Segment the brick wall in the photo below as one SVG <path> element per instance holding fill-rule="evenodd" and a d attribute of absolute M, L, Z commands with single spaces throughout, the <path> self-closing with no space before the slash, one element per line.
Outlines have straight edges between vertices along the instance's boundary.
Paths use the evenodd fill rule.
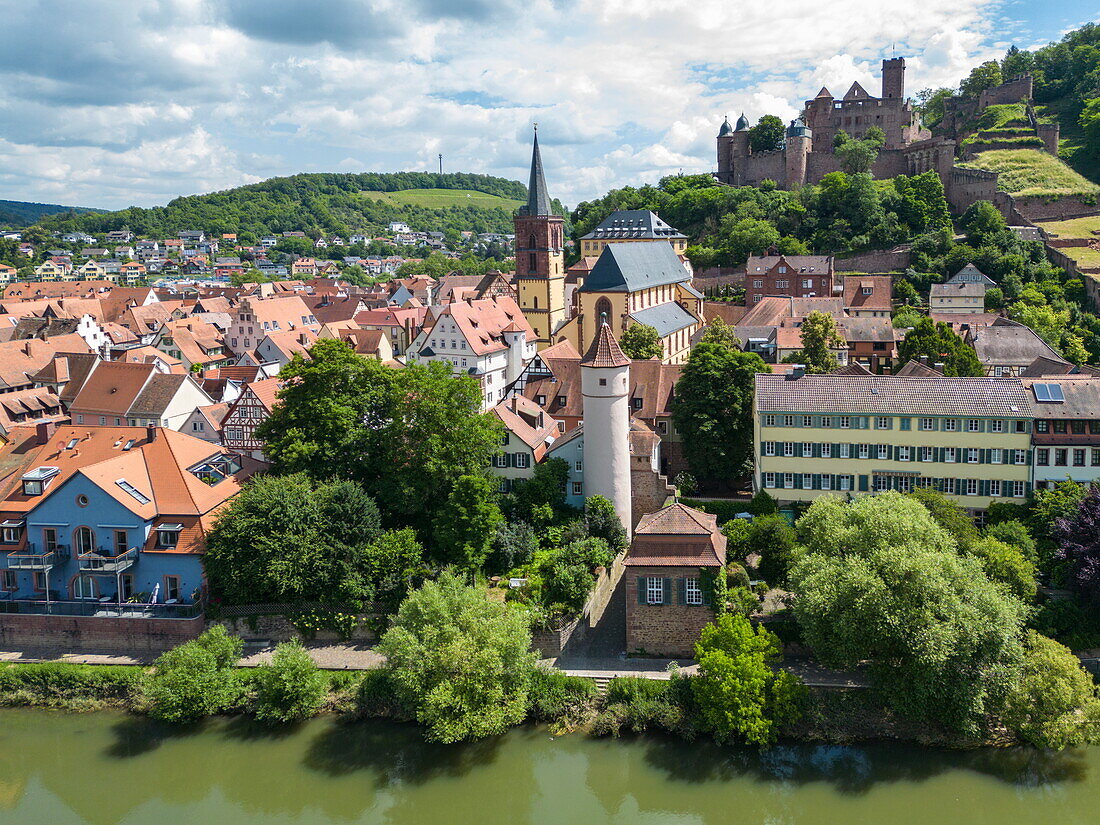
<path fill-rule="evenodd" d="M 205 623 L 202 617 L 191 619 L 153 619 L 129 617 L 84 617 L 26 614 L 5 614 L 0 617 L 0 643 L 8 649 L 55 648 L 77 651 L 159 652 L 201 635 Z"/>
<path fill-rule="evenodd" d="M 1100 206 L 1096 202 L 1090 203 L 1079 198 L 1065 197 L 1052 200 L 1034 196 L 1014 197 L 1014 204 L 1017 211 L 1029 221 L 1061 220 L 1096 215 L 1100 214 Z"/>
<path fill-rule="evenodd" d="M 696 578 L 700 575 L 699 567 L 663 567 L 655 568 L 630 566 L 625 569 L 625 584 L 627 627 L 627 652 L 644 651 L 650 654 L 686 658 L 694 656 L 694 646 L 703 627 L 714 620 L 714 612 L 708 605 L 681 605 L 677 580 L 686 577 Z M 664 605 L 639 604 L 638 578 L 651 576 L 671 579 L 672 604 Z"/>

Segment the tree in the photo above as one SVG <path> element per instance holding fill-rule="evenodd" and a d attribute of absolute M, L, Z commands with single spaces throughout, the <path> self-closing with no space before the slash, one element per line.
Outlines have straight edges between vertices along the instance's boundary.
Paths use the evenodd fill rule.
<path fill-rule="evenodd" d="M 322 705 L 328 689 L 328 680 L 298 640 L 277 644 L 271 662 L 262 664 L 255 673 L 256 699 L 256 717 L 262 721 L 272 723 L 284 723 L 308 718 L 316 714 Z"/>
<path fill-rule="evenodd" d="M 695 476 L 710 483 L 730 481 L 745 476 L 746 466 L 752 455 L 752 426 L 754 378 L 757 373 L 770 372 L 769 368 L 756 353 L 747 353 L 714 343 L 700 343 L 693 349 L 677 383 L 672 405 L 674 423 L 683 440 L 685 456 Z"/>
<path fill-rule="evenodd" d="M 374 596 L 368 556 L 371 543 L 381 535 L 380 518 L 372 500 L 353 482 L 316 483 L 302 473 L 288 476 L 262 476 L 252 479 L 222 512 L 208 536 L 203 562 L 213 596 L 232 604 L 253 603 L 287 603 L 301 601 L 343 602 L 368 600 Z"/>
<path fill-rule="evenodd" d="M 987 579 L 977 558 L 957 552 L 955 542 L 920 503 L 892 491 L 846 503 L 838 497 L 818 498 L 798 522 L 799 535 L 806 549 L 790 571 L 795 614 L 806 641 L 828 667 L 850 667 L 869 659 L 872 679 L 892 708 L 912 718 L 933 721 L 968 735 L 977 735 L 988 713 L 992 712 L 1021 656 L 1019 636 L 1026 610 L 1023 604 Z"/>
<path fill-rule="evenodd" d="M 962 80 L 960 84 L 960 91 L 962 95 L 969 97 L 976 97 L 984 90 L 998 86 L 1004 82 L 1000 63 L 994 60 L 987 61 L 972 69 L 968 77 Z"/>
<path fill-rule="evenodd" d="M 773 587 L 781 587 L 786 584 L 788 572 L 794 558 L 797 537 L 795 529 L 785 517 L 777 514 L 756 517 L 749 525 L 743 540 L 742 546 L 747 554 L 756 553 L 759 557 L 757 568 L 760 577 Z"/>
<path fill-rule="evenodd" d="M 966 547 L 979 538 L 978 530 L 972 517 L 962 507 L 942 493 L 930 488 L 918 488 L 905 495 L 919 502 L 927 509 L 933 520 L 951 536 L 960 547 Z"/>
<path fill-rule="evenodd" d="M 907 334 L 899 346 L 899 364 L 904 364 L 910 360 L 919 360 L 921 356 L 927 356 L 929 363 L 944 363 L 944 375 L 951 377 L 982 376 L 984 372 L 973 348 L 965 343 L 946 323 L 937 323 L 925 316 Z"/>
<path fill-rule="evenodd" d="M 780 727 L 798 718 L 805 689 L 798 679 L 786 671 L 773 669 L 783 653 L 778 637 L 761 626 L 754 630 L 748 619 L 739 613 L 722 615 L 703 629 L 695 650 L 700 670 L 690 684 L 703 726 L 722 741 L 743 740 L 763 747 L 774 743 Z"/>
<path fill-rule="evenodd" d="M 916 107 L 921 113 L 922 122 L 929 127 L 935 126 L 943 119 L 946 100 L 955 95 L 956 89 L 942 87 L 934 90 L 929 88 L 920 90 L 916 97 Z"/>
<path fill-rule="evenodd" d="M 659 333 L 654 327 L 639 323 L 633 323 L 623 331 L 619 342 L 623 352 L 632 359 L 647 360 L 654 358 L 660 358 L 663 354 L 663 347 Z"/>
<path fill-rule="evenodd" d="M 455 482 L 446 504 L 437 514 L 434 527 L 435 543 L 438 557 L 445 563 L 454 564 L 466 570 L 476 571 L 481 569 L 489 552 L 495 529 L 504 519 L 497 502 L 497 485 L 487 476 L 467 476 L 459 476 Z"/>
<path fill-rule="evenodd" d="M 1100 600 L 1100 487 L 1092 485 L 1079 501 L 1075 511 L 1066 512 L 1069 502 L 1063 502 L 1063 512 L 1055 517 L 1051 536 L 1057 543 L 1056 559 L 1068 567 L 1068 582 L 1071 588 L 1089 602 L 1096 603 Z M 1072 492 L 1067 489 L 1066 494 L 1072 496 Z"/>
<path fill-rule="evenodd" d="M 967 546 L 966 550 L 980 560 L 984 571 L 991 581 L 1002 583 L 1010 593 L 1029 605 L 1034 599 L 1037 591 L 1036 572 L 1034 564 L 1025 558 L 1019 549 L 991 537 L 982 537 Z"/>
<path fill-rule="evenodd" d="M 367 547 L 365 555 L 366 567 L 373 588 L 375 600 L 386 606 L 391 605 L 395 607 L 422 575 L 425 551 L 411 527 L 397 530 L 389 530 L 382 534 Z"/>
<path fill-rule="evenodd" d="M 773 224 L 765 220 L 753 218 L 739 218 L 735 212 L 723 217 L 718 236 L 718 241 L 722 266 L 739 266 L 745 263 L 750 255 L 760 255 L 780 240 L 780 234 Z"/>
<path fill-rule="evenodd" d="M 1034 491 L 1027 523 L 1036 542 L 1040 569 L 1050 573 L 1052 561 L 1065 564 L 1071 561 L 1066 555 L 1058 552 L 1067 528 L 1071 528 L 1080 513 L 1082 503 L 1091 489 L 1070 480 L 1059 483 L 1050 488 Z"/>
<path fill-rule="evenodd" d="M 719 317 L 715 317 L 704 329 L 699 343 L 713 343 L 732 350 L 741 348 L 741 341 L 734 328 Z"/>
<path fill-rule="evenodd" d="M 599 494 L 586 498 L 584 508 L 584 522 L 588 535 L 605 541 L 612 555 L 616 555 L 627 547 L 628 541 L 626 530 L 611 501 Z"/>
<path fill-rule="evenodd" d="M 826 373 L 836 370 L 839 366 L 834 350 L 843 349 L 847 344 L 833 316 L 815 309 L 805 317 L 800 328 L 802 343 L 801 357 L 804 361 L 807 373 Z"/>
<path fill-rule="evenodd" d="M 386 670 L 398 699 L 424 727 L 427 739 L 447 743 L 496 735 L 525 719 L 535 654 L 529 651 L 531 636 L 525 616 L 511 605 L 489 601 L 482 589 L 466 587 L 459 577 L 445 571 L 436 582 L 427 582 L 403 601 L 391 627 L 383 636 L 379 648 L 386 657 Z"/>
<path fill-rule="evenodd" d="M 551 458 L 537 464 L 530 478 L 516 485 L 513 489 L 510 510 L 513 517 L 533 523 L 533 515 L 538 508 L 549 507 L 552 512 L 561 512 L 565 507 L 565 493 L 569 475 L 569 463 L 560 458 Z"/>
<path fill-rule="evenodd" d="M 144 685 L 144 693 L 150 704 L 150 715 L 158 719 L 174 723 L 188 723 L 219 712 L 230 706 L 238 696 L 232 668 L 240 656 L 243 646 L 242 639 L 228 635 L 223 625 L 214 625 L 196 639 L 184 643 L 162 654 L 155 660 L 152 671 Z"/>
<path fill-rule="evenodd" d="M 785 126 L 783 120 L 774 115 L 763 115 L 756 124 L 749 129 L 749 143 L 752 153 L 772 151 L 782 148 L 785 136 Z"/>
<path fill-rule="evenodd" d="M 545 584 L 545 602 L 552 605 L 559 605 L 572 612 L 579 613 L 587 600 L 594 582 L 593 571 L 599 567 L 609 567 L 614 556 L 602 538 L 593 537 L 572 542 L 554 551 L 541 569 Z"/>
<path fill-rule="evenodd" d="M 964 213 L 959 220 L 960 226 L 966 234 L 967 244 L 977 249 L 991 243 L 996 243 L 998 239 L 1006 230 L 1007 223 L 1002 213 L 990 201 L 975 201 Z"/>
<path fill-rule="evenodd" d="M 1010 519 L 989 525 L 989 518 L 987 513 L 987 527 L 985 533 L 989 536 L 1016 548 L 1029 561 L 1035 564 L 1038 559 L 1035 543 L 1026 525 L 1018 519 Z"/>
<path fill-rule="evenodd" d="M 1024 655 L 1022 665 L 1012 681 L 1006 697 L 1003 717 L 1005 724 L 1023 740 L 1037 747 L 1058 749 L 1094 743 L 1100 738 L 1100 704 L 1093 679 L 1080 665 L 1080 660 L 1066 647 L 1033 631 L 1028 631 L 1023 639 Z"/>
<path fill-rule="evenodd" d="M 1084 101 L 1084 106 L 1079 118 L 1079 124 L 1084 134 L 1086 143 L 1093 155 L 1100 153 L 1100 97 L 1094 97 Z"/>
<path fill-rule="evenodd" d="M 497 525 L 490 544 L 490 554 L 486 561 L 485 570 L 490 574 L 504 574 L 529 562 L 540 547 L 538 538 L 530 525 L 522 521 L 504 522 Z"/>
<path fill-rule="evenodd" d="M 445 503 L 458 477 L 483 473 L 500 444 L 500 421 L 481 413 L 482 393 L 478 380 L 464 373 L 453 373 L 449 363 L 414 363 L 399 371 L 357 355 L 346 342 L 322 338 L 311 347 L 309 359 L 296 356 L 280 373 L 279 403 L 257 431 L 277 472 L 304 472 L 323 478 L 337 476 L 357 480 L 384 505 L 388 523 L 414 526 L 427 533 L 437 510 Z"/>
<path fill-rule="evenodd" d="M 919 305 L 920 301 L 920 297 L 918 292 L 909 281 L 901 279 L 894 281 L 894 297 L 902 304 L 906 306 L 913 307 Z"/>
<path fill-rule="evenodd" d="M 871 126 L 865 133 L 864 137 L 860 139 L 850 137 L 842 130 L 837 133 L 834 145 L 834 152 L 840 160 L 843 170 L 849 174 L 866 173 L 870 171 L 878 157 L 878 153 L 885 141 L 885 134 L 878 126 Z"/>

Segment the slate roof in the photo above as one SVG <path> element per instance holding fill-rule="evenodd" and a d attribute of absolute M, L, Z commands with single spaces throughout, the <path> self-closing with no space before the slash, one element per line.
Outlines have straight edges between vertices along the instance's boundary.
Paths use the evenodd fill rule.
<path fill-rule="evenodd" d="M 1031 415 L 1032 406 L 1020 380 L 1015 378 L 947 377 L 932 381 L 922 378 L 891 376 L 854 377 L 830 375 L 805 375 L 795 380 L 782 375 L 757 374 L 755 378 L 755 408 L 760 413 L 811 410 L 817 413 L 952 416 L 1026 417 Z"/>
<path fill-rule="evenodd" d="M 152 376 L 133 403 L 128 414 L 148 418 L 155 418 L 159 419 L 183 384 L 191 379 L 187 374 L 163 373 L 158 373 Z"/>
<path fill-rule="evenodd" d="M 986 366 L 1026 366 L 1032 364 L 1037 358 L 1042 357 L 1058 360 L 1063 360 L 1058 352 L 1051 347 L 1030 328 L 1020 323 L 1003 318 L 999 318 L 992 324 L 971 329 L 967 340 L 974 348 L 979 361 Z"/>
<path fill-rule="evenodd" d="M 981 298 L 985 296 L 987 289 L 986 284 L 979 282 L 948 282 L 940 284 L 932 284 L 930 288 L 930 298 L 943 298 L 968 297 Z"/>
<path fill-rule="evenodd" d="M 671 302 L 639 310 L 629 315 L 637 323 L 654 327 L 662 338 L 666 337 L 695 323 L 697 319 L 677 303 Z"/>
<path fill-rule="evenodd" d="M 769 271 L 783 260 L 790 269 L 789 274 L 827 274 L 834 270 L 834 256 L 798 255 L 767 255 L 765 256 L 751 256 L 747 259 L 745 267 L 747 275 L 761 274 Z"/>
<path fill-rule="evenodd" d="M 1032 395 L 1034 417 L 1056 419 L 1095 419 L 1100 417 L 1100 380 L 1094 377 L 1069 376 L 1065 377 L 1028 378 L 1022 379 L 1023 385 Z M 1032 389 L 1034 384 L 1057 384 L 1062 390 L 1064 402 L 1042 402 L 1035 398 Z"/>
<path fill-rule="evenodd" d="M 579 289 L 585 292 L 609 291 L 614 292 L 634 292 L 652 287 L 689 281 L 691 277 L 670 243 L 640 241 L 609 244 L 605 246 L 597 262 Z"/>
<path fill-rule="evenodd" d="M 669 225 L 653 212 L 648 210 L 620 210 L 612 213 L 607 217 L 593 230 L 582 238 L 582 240 L 621 239 L 686 239 L 685 235 Z"/>
<path fill-rule="evenodd" d="M 526 204 L 519 209 L 521 215 L 528 216 L 552 216 L 551 202 L 546 185 L 536 129 L 533 140 L 532 157 L 528 189 L 528 199 Z"/>

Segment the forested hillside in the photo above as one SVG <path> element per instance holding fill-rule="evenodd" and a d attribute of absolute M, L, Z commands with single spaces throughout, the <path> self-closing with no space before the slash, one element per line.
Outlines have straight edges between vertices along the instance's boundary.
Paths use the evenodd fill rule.
<path fill-rule="evenodd" d="M 45 216 L 70 212 L 93 212 L 102 211 L 84 207 L 75 207 L 40 203 L 0 200 L 0 227 L 7 227 L 20 228 L 34 223 Z"/>
<path fill-rule="evenodd" d="M 512 232 L 512 204 L 526 199 L 526 187 L 518 182 L 490 176 L 460 173 L 400 173 L 312 173 L 270 179 L 264 182 L 214 193 L 176 198 L 164 207 L 132 208 L 104 214 L 50 217 L 41 222 L 50 230 L 80 229 L 94 234 L 127 227 L 141 236 L 166 237 L 186 229 L 201 229 L 211 234 L 237 233 L 247 240 L 278 232 L 299 230 L 314 234 L 346 236 L 356 232 L 379 232 L 391 221 L 402 221 L 419 231 Z M 408 190 L 453 190 L 457 192 L 482 193 L 482 197 L 470 197 L 470 204 L 423 206 L 423 200 L 379 197 L 379 193 L 401 192 Z"/>

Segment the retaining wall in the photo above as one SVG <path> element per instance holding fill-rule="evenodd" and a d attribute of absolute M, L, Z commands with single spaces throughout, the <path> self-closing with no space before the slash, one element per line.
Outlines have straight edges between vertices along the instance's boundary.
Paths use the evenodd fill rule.
<path fill-rule="evenodd" d="M 197 637 L 205 627 L 202 616 L 191 619 L 178 619 L 123 617 L 85 617 L 29 614 L 5 614 L 0 617 L 0 643 L 9 649 L 58 648 L 74 651 L 147 652 L 160 652 Z"/>

